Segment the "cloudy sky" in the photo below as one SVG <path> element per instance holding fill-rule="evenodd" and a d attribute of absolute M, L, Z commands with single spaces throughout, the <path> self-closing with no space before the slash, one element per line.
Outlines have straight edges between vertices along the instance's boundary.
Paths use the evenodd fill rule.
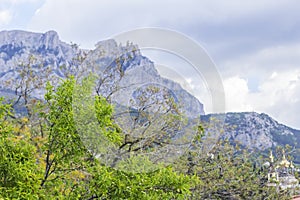
<path fill-rule="evenodd" d="M 165 28 L 179 32 L 193 39 L 205 49 L 215 64 L 222 78 L 225 90 L 227 111 L 250 111 L 265 112 L 279 121 L 300 130 L 300 9 L 300 1 L 292 0 L 254 0 L 250 1 L 230 0 L 226 1 L 202 0 L 184 0 L 179 1 L 165 0 L 118 0 L 0 0 L 0 30 L 20 29 L 41 32 L 56 30 L 63 41 L 76 43 L 85 48 L 92 48 L 97 41 L 109 38 L 119 33 L 137 28 L 150 27 Z M 206 112 L 210 112 L 210 107 L 202 87 L 192 77 L 184 77 L 188 85 L 206 106 Z M 160 63 L 160 61 L 153 58 L 155 62 Z M 182 64 L 182 72 L 186 71 Z M 176 70 L 180 75 L 180 67 Z"/>

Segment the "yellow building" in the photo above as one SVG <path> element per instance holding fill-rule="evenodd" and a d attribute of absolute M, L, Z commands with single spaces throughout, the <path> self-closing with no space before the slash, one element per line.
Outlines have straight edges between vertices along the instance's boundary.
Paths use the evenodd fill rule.
<path fill-rule="evenodd" d="M 270 163 L 268 177 L 268 185 L 271 186 L 278 186 L 282 189 L 294 188 L 299 187 L 299 181 L 295 178 L 294 173 L 295 169 L 294 165 L 292 161 L 291 162 L 287 160 L 284 150 L 283 150 L 282 154 L 282 158 L 281 160 L 276 162 L 274 161 L 274 157 L 272 153 L 272 151 L 270 151 Z"/>

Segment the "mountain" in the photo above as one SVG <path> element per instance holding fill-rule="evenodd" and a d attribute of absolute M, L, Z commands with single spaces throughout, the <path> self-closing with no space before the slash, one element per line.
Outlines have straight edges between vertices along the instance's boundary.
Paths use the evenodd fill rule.
<path fill-rule="evenodd" d="M 59 76 L 63 75 L 59 67 L 63 65 L 72 65 L 74 56 L 79 52 L 79 50 L 66 43 L 60 41 L 57 32 L 51 31 L 44 33 L 34 33 L 22 31 L 0 31 L 0 63 L 1 69 L 0 78 L 14 78 L 15 72 L 16 67 L 22 63 L 26 62 L 31 55 L 37 57 L 38 59 L 42 57 L 43 63 L 46 66 L 51 65 L 53 72 Z"/>
<path fill-rule="evenodd" d="M 44 78 L 44 84 L 49 77 L 60 78 L 64 78 L 69 73 L 77 75 L 80 73 L 87 74 L 91 72 L 98 75 L 100 81 L 106 80 L 101 84 L 100 93 L 105 96 L 113 92 L 112 100 L 117 103 L 123 105 L 128 106 L 130 99 L 134 98 L 135 91 L 148 85 L 155 85 L 159 88 L 163 88 L 167 89 L 181 106 L 182 111 L 189 117 L 194 118 L 198 118 L 200 114 L 204 114 L 203 104 L 199 102 L 196 98 L 182 88 L 178 83 L 160 76 L 154 66 L 153 62 L 141 54 L 137 46 L 129 43 L 123 46 L 118 44 L 113 40 L 100 41 L 93 50 L 84 50 L 73 44 L 68 44 L 60 40 L 58 34 L 54 31 L 49 31 L 45 33 L 34 33 L 22 31 L 2 31 L 0 34 L 0 90 L 1 96 L 8 96 L 13 97 L 15 92 L 11 84 L 7 84 L 7 80 L 14 80 L 14 82 L 20 82 L 20 78 L 19 70 L 26 65 L 31 64 L 33 73 L 40 78 Z M 44 93 L 43 89 L 34 89 L 32 96 L 36 98 L 41 98 Z M 80 61 L 80 58 L 85 58 Z M 45 72 L 47 68 L 47 75 Z"/>
<path fill-rule="evenodd" d="M 25 84 L 21 81 L 20 70 L 29 64 L 32 65 L 32 72 L 37 76 L 42 77 L 43 74 L 46 81 L 46 77 L 64 77 L 64 69 L 60 66 L 69 66 L 74 65 L 74 56 L 80 54 L 81 50 L 77 49 L 70 45 L 59 40 L 58 33 L 51 31 L 44 33 L 34 33 L 22 31 L 0 31 L 0 90 L 1 96 L 8 96 L 11 98 L 15 98 L 16 88 L 15 90 L 16 84 Z M 45 92 L 38 89 L 32 90 L 32 97 L 41 98 Z M 46 74 L 41 73 L 47 70 L 50 72 Z M 14 84 L 7 84 L 10 79 Z"/>
<path fill-rule="evenodd" d="M 217 121 L 223 123 L 224 133 L 221 137 L 223 138 L 227 138 L 230 142 L 239 144 L 250 149 L 261 151 L 267 150 L 271 148 L 274 148 L 279 145 L 283 146 L 287 144 L 300 150 L 300 131 L 289 127 L 279 123 L 275 120 L 266 114 L 262 113 L 261 114 L 254 112 L 242 112 L 240 113 L 212 114 L 210 114 L 201 116 L 201 121 L 206 123 L 208 122 L 212 124 Z M 300 163 L 300 159 L 299 152 L 294 154 L 296 162 Z"/>
<path fill-rule="evenodd" d="M 14 84 L 24 84 L 20 75 L 19 70 L 23 67 L 30 64 L 32 65 L 32 73 L 42 79 L 42 85 L 50 78 L 64 78 L 69 74 L 88 74 L 91 72 L 98 75 L 99 91 L 103 96 L 110 97 L 111 101 L 124 107 L 131 107 L 131 99 L 137 100 L 142 90 L 152 85 L 166 92 L 157 94 L 147 94 L 148 96 L 155 95 L 160 99 L 166 94 L 174 97 L 175 102 L 179 103 L 182 109 L 189 118 L 198 118 L 201 114 L 201 120 L 207 123 L 212 117 L 224 123 L 224 133 L 223 138 L 227 138 L 233 142 L 237 142 L 244 146 L 261 151 L 281 145 L 287 144 L 300 148 L 300 131 L 288 127 L 279 123 L 267 115 L 252 112 L 217 114 L 204 115 L 203 104 L 199 102 L 196 98 L 186 91 L 177 83 L 168 79 L 161 77 L 155 67 L 153 62 L 141 54 L 138 46 L 128 43 L 124 45 L 119 45 L 113 40 L 107 40 L 99 42 L 93 50 L 87 50 L 81 49 L 76 45 L 66 43 L 60 40 L 58 35 L 55 31 L 51 31 L 44 33 L 34 33 L 22 31 L 0 31 L 0 95 L 12 98 L 16 97 L 15 95 L 16 89 Z M 41 87 L 30 91 L 33 98 L 41 98 L 45 92 Z M 9 79 L 12 83 L 8 84 Z"/>

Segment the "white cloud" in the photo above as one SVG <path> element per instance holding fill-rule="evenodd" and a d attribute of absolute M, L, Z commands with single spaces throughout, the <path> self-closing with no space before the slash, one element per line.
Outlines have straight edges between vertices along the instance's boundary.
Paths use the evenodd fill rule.
<path fill-rule="evenodd" d="M 283 119 L 280 115 L 286 113 L 287 110 L 292 111 L 291 109 L 298 109 L 296 108 L 291 108 L 291 105 L 295 106 L 295 103 L 300 103 L 300 95 L 299 97 L 300 91 L 300 70 L 296 69 L 295 70 L 291 70 L 279 73 L 275 72 L 266 80 L 260 85 L 258 94 L 255 94 L 258 100 L 258 101 L 252 103 L 256 103 L 257 109 L 262 110 L 266 110 L 274 114 Z M 292 116 L 296 116 L 300 121 L 300 117 L 297 112 L 291 112 L 289 117 L 284 120 L 288 120 Z"/>
<path fill-rule="evenodd" d="M 253 110 L 253 107 L 251 106 L 251 102 L 249 102 L 249 91 L 247 83 L 247 81 L 237 76 L 235 76 L 224 80 L 223 85 L 224 83 L 224 87 L 226 99 L 226 111 L 234 112 L 251 111 Z"/>
<path fill-rule="evenodd" d="M 41 0 L 0 0 L 0 3 L 4 3 L 16 5 L 16 4 L 27 3 L 31 3 L 36 2 Z"/>
<path fill-rule="evenodd" d="M 297 27 L 299 27 L 298 23 L 300 2 L 280 0 L 276 1 L 270 0 L 257 0 L 242 2 L 238 0 L 226 1 L 192 0 L 182 1 L 160 0 L 144 1 L 130 0 L 126 1 L 94 0 L 83 1 L 79 0 L 46 0 L 44 4 L 35 14 L 28 28 L 34 31 L 47 31 L 51 29 L 58 31 L 62 39 L 67 42 L 72 41 L 78 43 L 83 47 L 91 48 L 98 41 L 127 30 L 147 26 L 153 26 L 174 29 L 187 34 L 191 32 L 202 32 L 204 28 L 215 25 L 214 32 L 207 32 L 209 40 L 216 42 L 205 45 L 213 45 L 217 52 L 224 55 L 231 54 L 230 60 L 217 61 L 220 67 L 226 93 L 228 111 L 253 111 L 266 112 L 282 122 L 300 128 L 300 117 L 297 112 L 300 95 L 299 77 L 300 53 L 300 46 Z M 210 100 L 208 95 L 201 93 L 205 88 L 190 80 L 187 84 L 193 87 L 193 90 L 198 90 L 201 94 L 194 94 L 205 102 Z M 278 25 L 281 29 L 268 31 L 266 26 Z M 251 44 L 253 48 L 242 53 L 248 46 L 238 46 L 242 44 Z M 268 38 L 269 33 L 272 41 L 268 41 L 262 45 L 264 38 Z M 289 45 L 287 35 L 295 38 Z M 222 28 L 229 27 L 228 31 L 224 33 Z M 234 28 L 236 24 L 244 29 Z M 234 48 L 233 53 L 226 48 Z M 210 106 L 205 105 L 209 113 Z M 231 55 L 237 55 L 234 59 Z M 256 37 L 251 37 L 252 33 Z M 259 24 L 259 26 L 252 25 Z"/>
<path fill-rule="evenodd" d="M 234 74 L 238 74 L 243 77 L 246 76 L 256 76 L 261 79 L 265 79 L 276 70 L 278 72 L 286 71 L 293 69 L 299 69 L 300 65 L 300 43 L 295 43 L 291 44 L 278 45 L 269 47 L 261 49 L 250 54 L 228 60 L 221 63 L 221 67 L 222 67 L 226 76 Z"/>
<path fill-rule="evenodd" d="M 298 42 L 293 44 L 281 45 L 265 48 L 251 54 L 245 56 L 224 62 L 222 68 L 225 79 L 224 83 L 229 103 L 228 111 L 232 111 L 241 110 L 251 105 L 251 109 L 255 111 L 262 112 L 269 114 L 281 122 L 294 127 L 300 128 L 300 117 L 298 114 L 300 110 L 300 45 Z M 257 84 L 253 86 L 251 80 L 256 78 Z M 249 89 L 253 87 L 256 87 L 255 91 Z"/>
<path fill-rule="evenodd" d="M 0 9 L 0 27 L 5 25 L 9 24 L 12 19 L 12 13 L 8 10 L 3 10 L 1 11 Z"/>
<path fill-rule="evenodd" d="M 38 6 L 42 4 L 45 0 L 0 0 L 0 28 L 5 29 L 24 29 L 24 28 L 33 15 L 32 10 L 36 10 Z"/>
<path fill-rule="evenodd" d="M 266 98 L 265 102 L 266 112 L 271 114 L 276 117 L 281 121 L 291 126 L 299 128 L 299 124 L 300 118 L 299 114 L 300 110 L 300 79 L 299 77 L 300 75 L 299 71 L 292 71 L 288 73 L 281 74 L 281 76 L 276 79 L 265 84 L 262 89 L 264 91 L 265 95 L 262 95 L 262 98 Z M 273 85 L 273 88 L 279 88 L 276 90 L 272 89 L 271 85 Z M 266 94 L 267 90 L 270 94 L 268 97 Z M 298 78 L 295 77 L 297 74 Z"/>
<path fill-rule="evenodd" d="M 252 92 L 250 91 L 246 80 L 242 78 L 236 76 L 228 78 L 224 80 L 224 85 L 226 97 L 227 106 L 226 110 L 229 112 L 251 111 L 264 112 L 272 116 L 279 121 L 288 125 L 299 128 L 300 117 L 298 114 L 300 110 L 299 106 L 300 104 L 300 70 L 289 70 L 291 71 L 281 72 L 282 73 L 273 72 L 270 77 L 263 81 L 259 88 L 258 92 Z"/>
<path fill-rule="evenodd" d="M 226 1 L 210 1 L 206 0 L 202 1 L 195 0 L 177 1 L 166 0 L 164 1 L 155 0 L 149 1 L 144 0 L 139 1 L 135 0 L 122 1 L 114 0 L 88 0 L 84 1 L 78 0 L 46 0 L 44 4 L 33 18 L 29 27 L 31 30 L 44 31 L 51 29 L 57 30 L 64 39 L 71 40 L 85 46 L 92 47 L 95 43 L 101 39 L 109 37 L 114 34 L 140 27 L 151 26 L 161 26 L 172 29 L 184 31 L 184 27 L 194 26 L 198 26 L 202 24 L 216 24 L 234 21 L 236 19 L 242 19 L 246 17 L 264 15 L 266 11 L 266 5 L 269 11 L 276 12 L 280 9 L 292 6 L 283 2 L 286 2 L 282 0 L 275 1 L 267 0 L 260 1 L 256 0 L 242 3 L 238 0 Z"/>

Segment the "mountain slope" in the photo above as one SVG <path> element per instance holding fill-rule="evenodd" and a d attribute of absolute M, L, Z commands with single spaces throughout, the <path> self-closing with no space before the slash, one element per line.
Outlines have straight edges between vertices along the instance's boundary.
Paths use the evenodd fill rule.
<path fill-rule="evenodd" d="M 54 31 L 50 31 L 45 33 L 34 33 L 22 31 L 0 31 L 0 54 L 1 78 L 8 75 L 7 79 L 13 77 L 13 73 L 17 66 L 22 63 L 27 61 L 29 56 L 32 55 L 36 57 L 43 60 L 43 66 L 51 65 L 53 68 L 53 72 L 60 76 L 63 74 L 60 71 L 59 66 L 64 65 L 72 65 L 74 56 L 76 56 L 79 51 L 78 49 L 74 48 L 70 45 L 59 40 L 58 34 Z"/>
<path fill-rule="evenodd" d="M 102 84 L 101 93 L 104 96 L 112 92 L 114 93 L 114 99 L 116 102 L 127 106 L 129 99 L 132 98 L 134 91 L 146 84 L 154 84 L 159 85 L 171 91 L 179 102 L 186 102 L 181 105 L 187 116 L 195 118 L 204 113 L 203 106 L 197 99 L 182 88 L 178 83 L 161 77 L 150 60 L 142 55 L 136 45 L 128 44 L 124 46 L 119 45 L 113 40 L 108 40 L 99 42 L 94 50 L 89 51 L 80 49 L 75 45 L 68 44 L 60 41 L 58 34 L 54 31 L 50 31 L 45 33 L 34 33 L 22 31 L 2 31 L 0 34 L 0 87 L 1 95 L 9 96 L 13 96 L 15 92 L 11 85 L 5 84 L 9 80 L 13 80 L 17 83 L 20 79 L 18 69 L 32 61 L 33 71 L 40 78 L 43 71 L 48 68 L 49 72 L 44 78 L 52 77 L 63 78 L 73 69 L 76 76 L 78 72 L 87 74 L 91 72 L 99 75 L 99 78 L 105 79 L 106 83 Z M 35 98 L 42 98 L 44 91 L 36 89 L 32 93 Z M 84 57 L 84 61 L 80 62 L 77 60 Z M 36 59 L 34 61 L 30 60 L 32 56 Z"/>
<path fill-rule="evenodd" d="M 238 143 L 245 147 L 256 150 L 261 151 L 266 150 L 270 148 L 274 148 L 279 145 L 283 146 L 287 144 L 300 150 L 300 130 L 293 129 L 289 127 L 279 123 L 266 114 L 262 113 L 261 114 L 254 112 L 242 112 L 240 113 L 212 114 L 206 115 L 201 116 L 202 122 L 207 122 L 215 120 L 223 123 L 224 131 L 224 135 L 221 137 L 226 138 L 233 143 Z M 300 163 L 300 159 L 299 155 L 295 152 L 294 156 L 299 164 Z"/>

